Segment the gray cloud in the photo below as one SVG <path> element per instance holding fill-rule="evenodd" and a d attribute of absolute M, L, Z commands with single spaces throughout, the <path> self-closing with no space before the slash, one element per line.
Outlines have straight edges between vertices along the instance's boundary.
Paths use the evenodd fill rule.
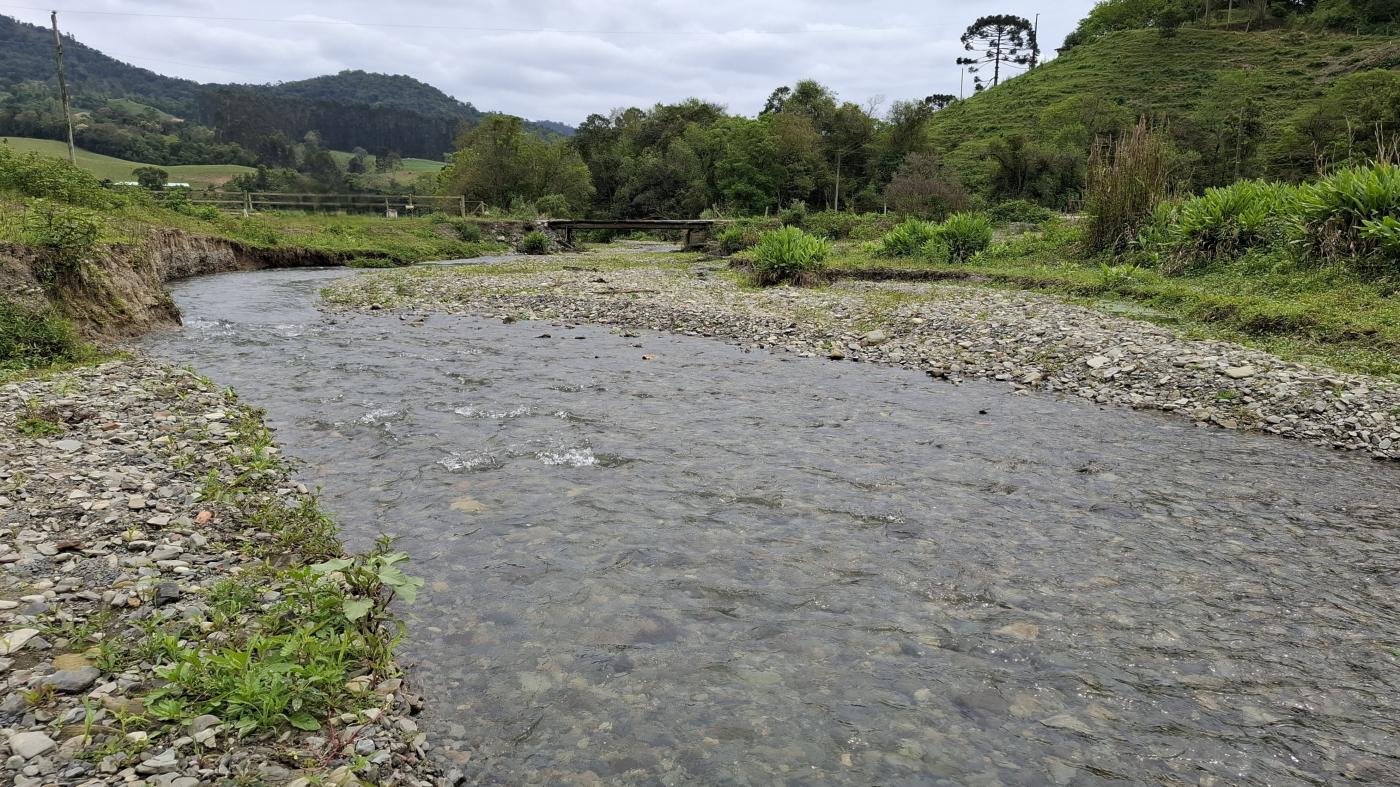
<path fill-rule="evenodd" d="M 1032 18 L 1039 12 L 1041 45 L 1049 54 L 1093 4 L 1093 0 L 1047 3 L 1013 0 L 855 2 L 832 0 L 707 0 L 624 0 L 602 3 L 579 0 L 488 0 L 471 4 L 353 0 L 334 3 L 247 1 L 234 6 L 201 0 L 106 0 L 85 4 L 81 10 L 112 12 L 112 16 L 59 10 L 64 31 L 116 57 L 161 73 L 206 81 L 270 82 L 294 80 L 351 68 L 413 75 L 483 109 L 576 123 L 590 113 L 697 97 L 726 105 L 731 111 L 754 114 L 772 88 L 811 76 L 830 86 L 844 99 L 862 103 L 959 92 L 958 35 L 979 15 L 1010 12 Z M 48 22 L 46 12 L 7 7 L 0 1 L 0 11 L 40 25 Z M 235 21 L 228 16 L 282 21 Z"/>

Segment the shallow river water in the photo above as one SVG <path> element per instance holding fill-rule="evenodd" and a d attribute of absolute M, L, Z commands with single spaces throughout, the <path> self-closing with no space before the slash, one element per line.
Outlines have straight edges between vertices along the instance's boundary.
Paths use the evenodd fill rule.
<path fill-rule="evenodd" d="M 348 271 L 280 271 L 209 276 L 175 288 L 187 327 L 147 341 L 150 353 L 193 366 L 267 411 L 281 441 L 359 548 L 381 531 L 399 535 L 429 587 L 412 608 L 405 655 L 430 706 L 422 723 L 436 741 L 472 751 L 465 773 L 481 784 L 954 785 L 1124 784 L 1269 785 L 1400 782 L 1400 474 L 1394 466 L 1275 438 L 1196 428 L 1179 419 L 1012 392 L 999 383 L 937 384 L 914 372 L 743 351 L 718 341 L 653 334 L 627 339 L 602 328 L 458 317 L 325 316 L 314 309 L 317 289 Z"/>

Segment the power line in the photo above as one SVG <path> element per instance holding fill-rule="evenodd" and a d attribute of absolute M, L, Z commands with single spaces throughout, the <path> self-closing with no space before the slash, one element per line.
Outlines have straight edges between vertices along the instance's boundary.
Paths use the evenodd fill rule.
<path fill-rule="evenodd" d="M 725 31 L 660 29 L 639 30 L 607 30 L 535 27 L 492 27 L 374 22 L 370 23 L 345 20 L 250 17 L 200 16 L 176 14 L 58 9 L 64 15 L 106 16 L 214 22 L 288 24 L 438 31 L 491 33 L 548 33 L 596 35 L 694 36 L 698 35 L 727 36 L 748 33 L 767 35 L 800 35 L 845 34 L 856 32 L 903 32 L 936 29 L 929 27 L 853 27 L 849 26 L 812 29 L 738 29 Z M 39 11 L 46 11 L 50 9 L 31 6 L 0 4 L 0 8 Z"/>

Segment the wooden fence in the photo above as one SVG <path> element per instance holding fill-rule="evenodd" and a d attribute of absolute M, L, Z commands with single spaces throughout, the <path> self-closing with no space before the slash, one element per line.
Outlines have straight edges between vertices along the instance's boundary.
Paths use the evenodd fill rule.
<path fill-rule="evenodd" d="M 220 210 L 248 214 L 261 211 L 327 212 L 342 213 L 375 213 L 392 217 L 419 215 L 438 212 L 467 216 L 467 204 L 465 198 L 460 196 L 298 193 L 197 191 L 181 190 L 156 192 L 157 199 L 166 200 L 178 194 L 191 204 L 213 206 Z"/>

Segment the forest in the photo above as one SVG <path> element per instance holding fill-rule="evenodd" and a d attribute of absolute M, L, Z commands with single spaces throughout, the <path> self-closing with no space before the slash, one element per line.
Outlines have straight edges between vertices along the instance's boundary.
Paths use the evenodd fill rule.
<path fill-rule="evenodd" d="M 957 61 L 977 79 L 974 96 L 931 95 L 894 101 L 887 107 L 852 100 L 811 79 L 775 88 L 757 116 L 736 115 L 717 103 L 700 98 L 589 115 L 570 140 L 530 140 L 520 125 L 494 119 L 459 136 L 452 164 L 439 180 L 443 191 L 518 212 L 541 200 L 554 212 L 631 218 L 770 215 L 797 206 L 814 210 L 893 212 L 932 218 L 1010 200 L 1025 200 L 1062 211 L 1082 208 L 1087 170 L 1094 147 L 1111 144 L 1145 118 L 1168 141 L 1173 190 L 1186 193 L 1258 177 L 1294 182 L 1374 158 L 1400 140 L 1400 51 L 1384 32 L 1396 30 L 1396 9 L 1371 0 L 1224 4 L 1186 0 L 1111 0 L 1099 4 L 1070 36 L 1057 59 L 1045 62 L 1029 21 L 1001 14 L 976 20 L 963 37 L 968 53 Z"/>

